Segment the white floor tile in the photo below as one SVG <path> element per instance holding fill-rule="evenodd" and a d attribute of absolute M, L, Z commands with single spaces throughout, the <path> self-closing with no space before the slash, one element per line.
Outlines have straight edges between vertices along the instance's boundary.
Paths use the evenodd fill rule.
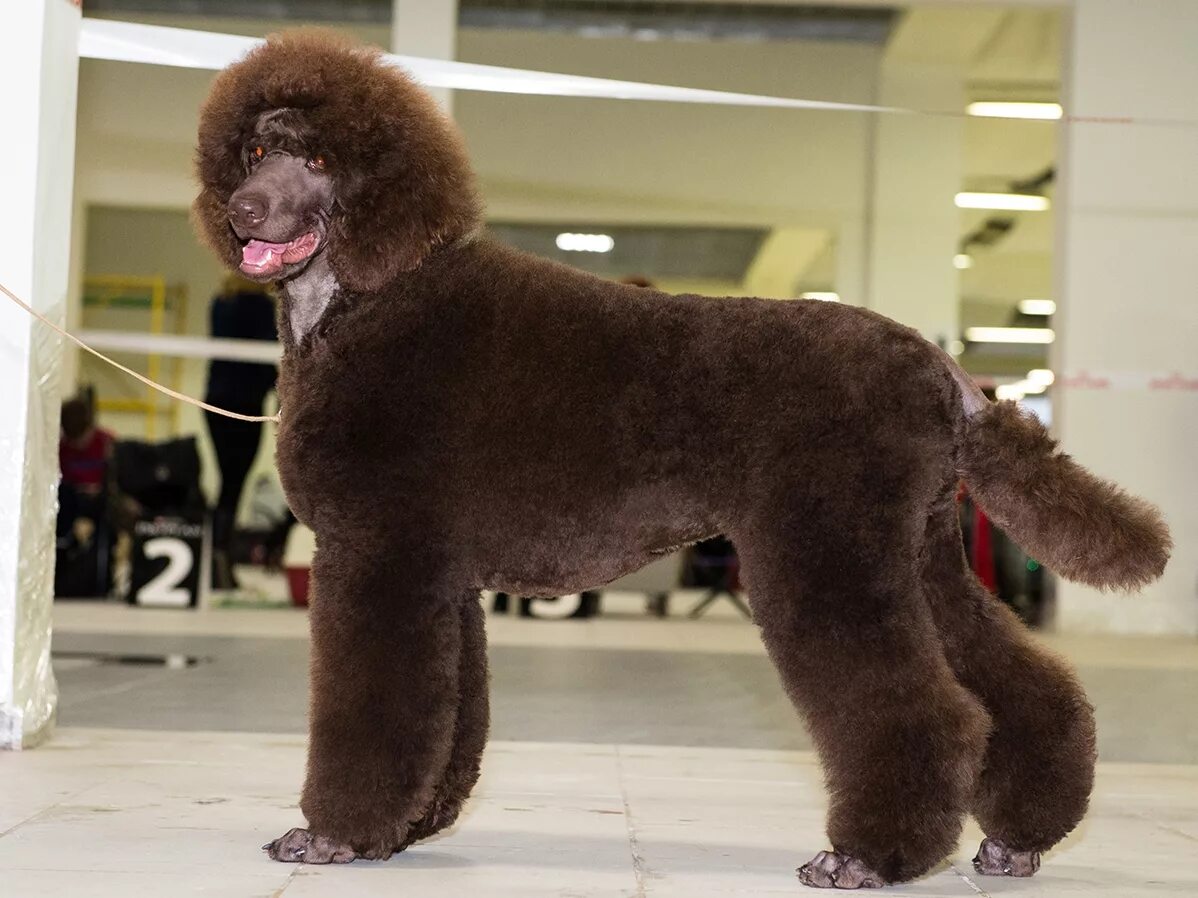
<path fill-rule="evenodd" d="M 197 864 L 177 872 L 142 873 L 125 871 L 0 869 L 0 886 L 3 895 L 15 898 L 48 898 L 52 896 L 66 898 L 145 898 L 196 896 L 208 898 L 276 898 L 287 881 L 287 873 L 267 873 L 252 876 L 239 873 L 229 873 L 210 863 L 202 865 Z"/>
<path fill-rule="evenodd" d="M 6 896 L 266 896 L 287 898 L 537 896 L 668 898 L 804 894 L 793 870 L 825 846 L 820 773 L 810 753 L 640 746 L 498 743 L 490 748 L 479 792 L 455 830 L 385 862 L 332 867 L 289 866 L 272 863 L 258 850 L 261 843 L 302 821 L 294 803 L 302 774 L 303 739 L 288 736 L 67 729 L 45 749 L 0 758 L 0 872 L 0 894 Z M 889 889 L 883 894 L 913 898 L 993 896 L 1188 896 L 1198 894 L 1198 767 L 1114 764 L 1101 766 L 1092 813 L 1080 830 L 1046 858 L 1040 874 L 1029 880 L 978 877 L 969 863 L 981 834 L 971 823 L 952 862 L 916 883 Z"/>

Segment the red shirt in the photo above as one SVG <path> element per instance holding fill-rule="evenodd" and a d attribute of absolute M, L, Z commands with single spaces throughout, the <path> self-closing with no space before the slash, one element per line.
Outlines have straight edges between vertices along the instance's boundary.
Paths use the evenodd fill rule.
<path fill-rule="evenodd" d="M 59 455 L 62 478 L 65 483 L 81 487 L 99 487 L 104 484 L 107 474 L 108 461 L 114 437 L 111 433 L 100 428 L 94 428 L 91 436 L 83 446 L 74 446 L 65 439 L 60 439 Z"/>

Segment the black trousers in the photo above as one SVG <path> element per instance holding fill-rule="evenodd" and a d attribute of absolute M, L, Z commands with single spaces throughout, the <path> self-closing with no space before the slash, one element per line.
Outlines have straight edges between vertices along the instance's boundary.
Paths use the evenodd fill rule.
<path fill-rule="evenodd" d="M 221 477 L 220 490 L 213 517 L 213 542 L 216 549 L 228 551 L 232 539 L 234 519 L 245 483 L 260 446 L 263 424 L 232 419 L 210 412 L 204 412 L 213 444 Z M 261 403 L 255 408 L 237 408 L 222 403 L 222 407 L 248 415 L 261 414 Z"/>

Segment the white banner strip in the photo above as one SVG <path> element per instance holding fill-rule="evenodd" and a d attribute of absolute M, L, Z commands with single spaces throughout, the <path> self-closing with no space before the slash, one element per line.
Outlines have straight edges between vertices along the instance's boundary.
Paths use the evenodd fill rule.
<path fill-rule="evenodd" d="M 388 54 L 385 58 L 409 71 L 424 86 L 464 90 L 550 96 L 612 99 L 832 111 L 912 114 L 916 111 L 894 107 L 788 98 L 669 86 L 572 75 L 558 74 L 419 57 Z M 264 42 L 260 39 L 192 30 L 89 18 L 83 20 L 79 47 L 80 57 L 211 70 L 221 70 Z M 928 113 L 963 118 L 964 113 Z"/>
<path fill-rule="evenodd" d="M 815 100 L 719 91 L 527 70 L 386 53 L 384 58 L 404 68 L 426 87 L 529 95 L 650 101 L 749 107 L 934 116 L 948 118 L 968 118 L 965 111 L 925 110 L 900 107 Z M 79 42 L 80 57 L 218 71 L 234 62 L 264 41 L 260 38 L 84 17 Z M 1086 116 L 1066 113 L 1062 120 L 1065 124 L 1138 125 L 1190 128 L 1198 127 L 1198 121 L 1182 119 L 1148 119 L 1119 116 Z"/>
<path fill-rule="evenodd" d="M 257 362 L 276 364 L 282 356 L 282 345 L 272 341 L 164 335 L 106 330 L 84 330 L 76 333 L 77 337 L 94 349 L 103 351 L 161 355 L 175 357 Z"/>

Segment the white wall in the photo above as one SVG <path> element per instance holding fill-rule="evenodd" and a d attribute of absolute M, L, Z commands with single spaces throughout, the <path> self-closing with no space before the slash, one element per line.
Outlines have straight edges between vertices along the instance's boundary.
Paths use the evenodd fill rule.
<path fill-rule="evenodd" d="M 866 115 L 801 112 L 458 93 L 456 110 L 484 182 L 492 212 L 500 217 L 549 218 L 562 215 L 606 220 L 833 226 L 844 214 L 858 215 L 864 201 Z M 462 32 L 459 57 L 470 61 L 726 90 L 862 102 L 871 98 L 880 54 L 878 48 L 850 44 L 701 42 L 642 42 L 504 32 Z"/>
<path fill-rule="evenodd" d="M 1198 378 L 1198 301 L 1198 182 L 1191 173 L 1198 155 L 1198 129 L 1144 124 L 1117 126 L 1078 123 L 1068 129 L 1062 161 L 1063 180 L 1058 194 L 1061 224 L 1059 368 L 1067 372 L 1112 373 L 1110 389 L 1067 389 L 1059 394 L 1059 427 L 1065 447 L 1080 461 L 1163 507 L 1177 547 L 1165 577 L 1138 597 L 1104 595 L 1069 583 L 1060 590 L 1060 622 L 1063 629 L 1198 634 L 1198 390 L 1153 390 L 1140 380 L 1121 382 L 1118 375 L 1174 371 Z M 1074 110 L 1092 116 L 1135 114 L 1145 119 L 1198 120 L 1198 4 L 1188 0 L 1087 0 L 1075 9 L 1068 96 Z"/>

